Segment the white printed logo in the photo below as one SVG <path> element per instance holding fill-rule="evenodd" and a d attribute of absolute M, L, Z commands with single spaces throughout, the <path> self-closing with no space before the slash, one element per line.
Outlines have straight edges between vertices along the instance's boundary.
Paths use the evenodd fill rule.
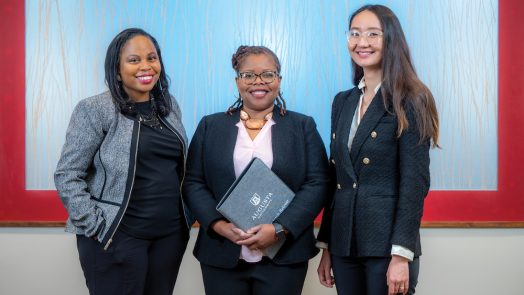
<path fill-rule="evenodd" d="M 255 206 L 257 206 L 260 202 L 261 199 L 260 196 L 256 193 L 255 192 L 250 200 L 250 203 Z"/>

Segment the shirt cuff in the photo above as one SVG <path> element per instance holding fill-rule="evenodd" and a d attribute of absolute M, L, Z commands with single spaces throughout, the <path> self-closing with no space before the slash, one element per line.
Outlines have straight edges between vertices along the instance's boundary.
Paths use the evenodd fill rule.
<path fill-rule="evenodd" d="M 403 257 L 409 260 L 409 261 L 413 261 L 414 257 L 414 252 L 402 246 L 398 245 L 393 245 L 392 244 L 391 255 L 395 255 Z"/>
<path fill-rule="evenodd" d="M 328 243 L 323 242 L 319 241 L 317 241 L 315 245 L 317 248 L 322 249 L 327 249 L 328 247 Z"/>

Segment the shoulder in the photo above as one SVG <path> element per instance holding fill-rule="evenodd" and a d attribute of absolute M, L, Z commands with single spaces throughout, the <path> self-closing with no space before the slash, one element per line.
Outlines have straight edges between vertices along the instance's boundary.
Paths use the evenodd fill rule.
<path fill-rule="evenodd" d="M 214 123 L 215 122 L 217 123 L 227 121 L 232 119 L 234 115 L 227 114 L 226 112 L 218 112 L 216 113 L 210 114 L 203 117 L 202 120 L 208 122 Z"/>
<path fill-rule="evenodd" d="M 108 91 L 83 99 L 79 102 L 79 105 L 81 105 L 85 107 L 105 109 L 109 108 L 114 110 L 115 108 L 111 95 L 109 91 Z"/>
<path fill-rule="evenodd" d="M 358 89 L 358 87 L 353 87 L 353 88 L 337 93 L 337 94 L 333 100 L 332 105 L 332 112 L 334 113 L 338 111 L 346 101 L 353 99 L 358 99 L 359 97 L 358 95 L 354 95 Z"/>
<path fill-rule="evenodd" d="M 332 105 L 332 121 L 336 118 L 338 118 L 338 115 L 343 106 L 345 102 L 350 100 L 353 99 L 359 99 L 359 95 L 356 95 L 356 91 L 358 91 L 358 87 L 354 87 L 351 89 L 346 90 L 338 93 L 333 100 Z"/>
<path fill-rule="evenodd" d="M 332 104 L 339 103 L 348 99 L 351 98 L 354 91 L 358 91 L 358 87 L 354 87 L 352 88 L 347 90 L 341 91 L 338 93 L 336 95 Z"/>
<path fill-rule="evenodd" d="M 229 124 L 236 124 L 235 120 L 238 120 L 238 115 L 233 114 L 233 115 L 228 114 L 224 112 L 219 112 L 207 115 L 202 117 L 198 125 L 197 130 L 201 131 L 206 130 L 210 128 L 214 130 L 219 130 L 223 128 Z"/>
<path fill-rule="evenodd" d="M 284 117 L 283 118 L 290 121 L 301 122 L 314 122 L 314 120 L 312 117 L 298 112 L 286 110 L 286 113 Z"/>
<path fill-rule="evenodd" d="M 116 117 L 117 111 L 112 99 L 111 95 L 109 91 L 103 93 L 80 100 L 76 106 L 73 112 L 73 117 L 84 117 L 80 120 L 88 120 L 95 124 L 105 125 Z"/>
<path fill-rule="evenodd" d="M 116 110 L 113 100 L 109 91 L 107 91 L 100 94 L 83 99 L 78 103 L 76 108 L 93 113 L 101 113 L 99 114 L 104 115 L 115 114 Z"/>
<path fill-rule="evenodd" d="M 291 132 L 295 132 L 301 130 L 308 132 L 312 130 L 316 130 L 316 124 L 313 117 L 297 112 L 287 110 L 285 115 L 283 117 L 278 114 L 274 114 L 273 117 L 278 126 L 279 125 L 287 129 L 294 131 Z M 275 120 L 275 116 L 279 117 Z"/>

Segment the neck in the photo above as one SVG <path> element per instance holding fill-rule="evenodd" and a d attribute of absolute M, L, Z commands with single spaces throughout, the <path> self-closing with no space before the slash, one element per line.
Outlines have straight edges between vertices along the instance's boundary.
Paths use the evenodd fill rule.
<path fill-rule="evenodd" d="M 382 74 L 380 69 L 364 69 L 364 78 L 367 90 L 374 91 L 374 90 L 379 83 L 381 83 L 382 79 Z"/>
<path fill-rule="evenodd" d="M 267 114 L 272 112 L 274 108 L 274 107 L 273 103 L 270 107 L 263 110 L 255 110 L 247 108 L 245 106 L 241 109 L 244 111 L 248 114 L 251 119 L 264 119 Z"/>
<path fill-rule="evenodd" d="M 149 101 L 150 99 L 150 92 L 144 93 L 137 93 L 133 92 L 131 93 L 128 91 L 126 91 L 126 92 L 130 99 L 134 102 L 142 102 Z"/>

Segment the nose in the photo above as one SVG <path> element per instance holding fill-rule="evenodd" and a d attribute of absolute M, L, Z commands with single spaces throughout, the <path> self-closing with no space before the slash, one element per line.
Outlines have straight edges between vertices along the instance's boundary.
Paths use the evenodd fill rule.
<path fill-rule="evenodd" d="M 141 70 L 147 70 L 151 69 L 151 67 L 150 63 L 146 60 L 145 60 L 141 62 L 140 61 L 139 68 Z"/>
<path fill-rule="evenodd" d="M 368 43 L 367 37 L 363 36 L 359 36 L 361 37 L 358 39 L 357 45 L 360 47 L 364 47 L 369 46 L 369 41 Z"/>
<path fill-rule="evenodd" d="M 258 75 L 255 77 L 255 81 L 254 79 L 253 84 L 259 85 L 260 84 L 267 84 L 263 81 L 262 80 L 262 79 L 260 75 Z"/>

